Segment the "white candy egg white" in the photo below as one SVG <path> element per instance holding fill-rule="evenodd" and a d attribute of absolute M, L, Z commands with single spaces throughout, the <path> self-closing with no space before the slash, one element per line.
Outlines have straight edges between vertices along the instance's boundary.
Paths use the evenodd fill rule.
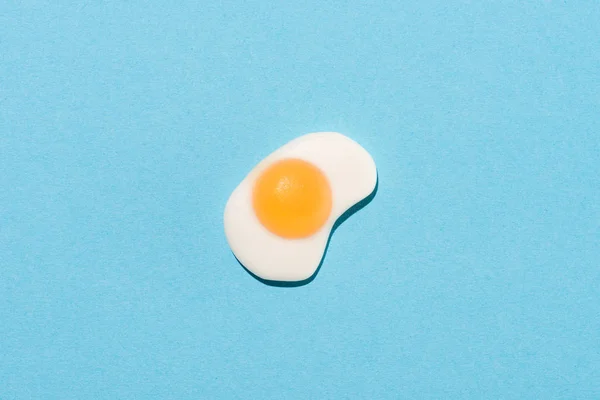
<path fill-rule="evenodd" d="M 377 181 L 377 173 L 374 161 L 368 152 L 356 142 L 340 133 L 332 132 L 320 132 L 303 135 L 287 143 L 261 161 L 242 181 L 230 196 L 224 211 L 224 227 L 227 240 L 236 258 L 251 272 L 262 279 L 276 281 L 300 281 L 310 278 L 315 272 L 321 261 L 332 229 L 336 220 L 347 210 L 371 194 L 375 188 Z M 318 167 L 329 180 L 332 196 L 332 207 L 330 216 L 322 228 L 312 236 L 300 239 L 288 239 L 277 236 L 266 229 L 259 221 L 254 211 L 252 197 L 254 181 L 266 168 L 276 161 L 288 158 L 297 158 L 311 163 Z"/>

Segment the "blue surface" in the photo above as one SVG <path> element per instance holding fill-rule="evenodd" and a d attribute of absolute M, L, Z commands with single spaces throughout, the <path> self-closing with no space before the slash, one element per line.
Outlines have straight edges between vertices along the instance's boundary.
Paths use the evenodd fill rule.
<path fill-rule="evenodd" d="M 600 2 L 429 2 L 308 2 L 283 5 L 268 1 L 86 2 L 4 0 L 0 10 L 0 399 L 37 399 L 587 399 L 600 398 Z M 379 191 L 373 202 L 343 223 L 333 236 L 323 268 L 312 283 L 296 288 L 270 287 L 252 278 L 236 263 L 223 235 L 222 211 L 230 192 L 259 159 L 299 134 L 332 129 L 352 136 L 373 154 L 379 168 Z"/>

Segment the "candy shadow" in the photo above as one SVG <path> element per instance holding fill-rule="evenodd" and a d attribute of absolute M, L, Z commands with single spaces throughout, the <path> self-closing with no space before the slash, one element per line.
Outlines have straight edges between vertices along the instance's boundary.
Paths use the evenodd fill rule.
<path fill-rule="evenodd" d="M 374 190 L 365 198 L 350 208 L 337 219 L 332 228 L 321 260 L 316 270 L 309 278 L 299 281 L 284 281 L 268 280 L 258 277 L 249 270 L 236 258 L 237 262 L 242 266 L 247 273 L 260 282 L 266 285 L 277 287 L 296 287 L 303 286 L 313 281 L 318 274 L 326 257 L 331 238 L 338 227 L 351 216 L 359 211 L 371 202 L 374 198 L 378 191 L 379 179 L 377 181 Z"/>

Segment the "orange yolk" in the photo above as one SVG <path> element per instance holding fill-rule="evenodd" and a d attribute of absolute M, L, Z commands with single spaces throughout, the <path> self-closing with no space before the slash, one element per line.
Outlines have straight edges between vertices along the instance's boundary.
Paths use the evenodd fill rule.
<path fill-rule="evenodd" d="M 283 238 L 295 239 L 308 237 L 317 232 L 326 222 L 331 212 L 332 204 L 332 197 L 330 185 L 322 171 L 311 163 L 298 159 L 284 159 L 274 163 L 265 169 L 256 180 L 253 191 L 253 207 L 256 215 L 263 226 L 271 232 Z"/>

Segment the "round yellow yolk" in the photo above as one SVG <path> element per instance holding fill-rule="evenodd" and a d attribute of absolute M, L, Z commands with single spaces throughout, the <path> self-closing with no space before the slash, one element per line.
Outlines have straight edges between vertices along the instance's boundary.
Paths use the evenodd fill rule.
<path fill-rule="evenodd" d="M 253 208 L 259 220 L 266 229 L 281 237 L 292 239 L 308 237 L 317 232 L 326 222 L 331 212 L 332 204 L 331 188 L 327 179 L 320 169 L 308 162 L 298 159 L 284 159 L 274 163 L 264 170 L 256 180 L 253 191 Z"/>

